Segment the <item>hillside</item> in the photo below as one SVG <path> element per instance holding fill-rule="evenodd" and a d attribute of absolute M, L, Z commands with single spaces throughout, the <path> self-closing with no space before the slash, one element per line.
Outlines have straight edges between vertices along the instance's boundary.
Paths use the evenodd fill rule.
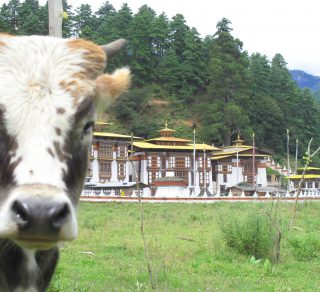
<path fill-rule="evenodd" d="M 67 37 L 88 39 L 98 44 L 105 44 L 118 38 L 126 38 L 128 42 L 126 49 L 108 63 L 107 71 L 111 72 L 116 68 L 128 66 L 133 75 L 132 87 L 128 93 L 120 97 L 105 115 L 104 121 L 109 123 L 109 131 L 150 138 L 157 136 L 165 121 L 174 129 L 176 137 L 191 138 L 194 124 L 197 129 L 196 141 L 219 145 L 230 145 L 239 132 L 246 141 L 251 141 L 254 132 L 256 146 L 271 149 L 280 156 L 286 153 L 287 129 L 290 129 L 290 152 L 295 153 L 295 139 L 299 140 L 300 153 L 304 153 L 310 138 L 314 138 L 314 145 L 320 145 L 320 104 L 310 91 L 298 88 L 308 86 L 315 90 L 320 89 L 320 78 L 297 72 L 289 73 L 284 56 L 277 54 L 270 60 L 262 53 L 258 52 L 249 56 L 243 48 L 243 42 L 232 35 L 232 22 L 224 17 L 217 24 L 211 35 L 201 38 L 195 27 L 190 29 L 181 13 L 170 18 L 163 14 L 157 15 L 153 9 L 147 5 L 142 5 L 135 14 L 126 3 L 118 11 L 107 1 L 97 12 L 93 12 L 90 5 L 81 5 L 75 10 L 64 0 L 64 9 L 69 16 L 63 23 L 63 36 Z M 8 5 L 0 6 L 0 31 L 19 35 L 48 34 L 48 22 L 47 8 L 36 1 L 19 1 L 11 0 Z M 297 85 L 292 79 L 292 73 L 300 81 Z"/>
<path fill-rule="evenodd" d="M 309 88 L 314 92 L 319 91 L 320 89 L 320 77 L 318 76 L 312 75 L 301 70 L 290 70 L 290 73 L 293 79 L 297 84 L 300 88 Z"/>

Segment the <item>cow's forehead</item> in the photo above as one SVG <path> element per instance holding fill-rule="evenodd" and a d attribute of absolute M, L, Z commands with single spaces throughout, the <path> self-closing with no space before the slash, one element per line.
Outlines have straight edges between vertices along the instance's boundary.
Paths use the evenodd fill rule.
<path fill-rule="evenodd" d="M 70 97 L 75 105 L 79 104 L 82 98 L 95 95 L 95 86 L 94 81 L 104 70 L 106 57 L 102 49 L 98 46 L 90 42 L 82 40 L 67 40 L 55 38 L 35 36 L 25 37 L 13 37 L 4 35 L 0 35 L 0 103 L 4 106 L 8 103 L 17 102 L 22 103 L 35 101 L 31 99 L 55 99 L 61 102 L 59 99 Z M 71 101 L 63 101 L 67 103 Z"/>
<path fill-rule="evenodd" d="M 77 119 L 79 109 L 82 113 L 83 105 L 88 105 L 87 101 L 94 98 L 96 85 L 95 80 L 97 76 L 101 74 L 105 66 L 105 55 L 99 46 L 82 40 L 68 40 L 46 37 L 13 37 L 0 35 L 0 134 L 2 140 L 10 138 L 10 145 L 6 142 L 8 147 L 6 155 L 10 156 L 11 173 L 14 169 L 16 184 L 39 183 L 58 186 L 62 188 L 64 184 L 61 178 L 67 167 L 65 159 L 67 154 L 66 150 L 68 134 L 74 125 L 72 121 Z M 84 108 L 88 112 L 81 115 L 84 124 L 86 121 L 85 117 L 92 118 L 93 112 L 90 104 Z"/>

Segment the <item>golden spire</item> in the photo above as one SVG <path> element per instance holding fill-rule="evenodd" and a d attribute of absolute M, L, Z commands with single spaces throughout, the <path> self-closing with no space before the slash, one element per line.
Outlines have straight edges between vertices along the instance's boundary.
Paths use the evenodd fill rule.
<path fill-rule="evenodd" d="M 163 121 L 165 122 L 164 128 L 159 130 L 160 133 L 162 137 L 171 137 L 173 133 L 174 132 L 176 131 L 168 128 L 168 124 L 167 120 Z"/>
<path fill-rule="evenodd" d="M 244 140 L 242 140 L 240 135 L 240 131 L 238 131 L 237 139 L 233 141 L 234 143 L 234 145 L 243 145 Z"/>

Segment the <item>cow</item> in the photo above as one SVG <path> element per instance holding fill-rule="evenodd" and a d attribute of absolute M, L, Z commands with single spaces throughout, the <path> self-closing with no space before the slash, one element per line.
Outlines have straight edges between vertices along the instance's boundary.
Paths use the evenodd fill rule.
<path fill-rule="evenodd" d="M 59 256 L 59 246 L 61 242 L 73 240 L 77 237 L 76 209 L 86 176 L 88 148 L 91 144 L 91 137 L 96 114 L 96 105 L 108 104 L 129 87 L 131 78 L 129 69 L 125 67 L 116 70 L 111 74 L 104 73 L 107 59 L 122 47 L 125 41 L 121 39 L 103 47 L 82 39 L 64 39 L 45 36 L 13 36 L 0 33 L 0 291 L 31 292 L 45 291 L 51 281 Z"/>

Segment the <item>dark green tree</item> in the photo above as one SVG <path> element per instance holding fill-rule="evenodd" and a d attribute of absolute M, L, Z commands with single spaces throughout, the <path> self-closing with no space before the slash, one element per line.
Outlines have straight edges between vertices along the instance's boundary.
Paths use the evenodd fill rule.
<path fill-rule="evenodd" d="M 67 14 L 68 15 L 66 19 L 63 19 L 62 25 L 62 29 L 63 37 L 65 38 L 69 38 L 72 36 L 73 32 L 73 25 L 74 13 L 71 5 L 69 5 L 67 0 L 63 0 L 63 9 Z M 46 14 L 48 17 L 48 12 L 47 5 L 46 6 Z"/>
<path fill-rule="evenodd" d="M 130 51 L 132 55 L 130 62 L 130 67 L 133 72 L 133 78 L 134 82 L 137 86 L 141 86 L 149 84 L 154 81 L 156 68 L 154 58 L 153 38 L 152 38 L 154 26 L 155 16 L 155 12 L 151 8 L 144 4 L 135 15 L 131 23 L 129 35 L 130 35 L 130 42 L 128 45 Z"/>
<path fill-rule="evenodd" d="M 169 32 L 170 34 L 169 27 L 169 21 L 167 17 L 164 13 L 163 13 L 156 17 L 155 18 L 153 27 L 152 38 L 153 54 L 156 61 L 156 65 L 157 67 L 161 65 L 163 58 L 168 50 L 169 48 Z"/>
<path fill-rule="evenodd" d="M 23 35 L 27 35 L 36 34 L 43 35 L 47 34 L 48 30 L 45 19 L 43 13 L 40 13 L 41 11 L 38 0 L 25 0 L 20 6 L 17 10 L 19 16 L 18 25 L 18 33 Z"/>
<path fill-rule="evenodd" d="M 231 28 L 229 27 L 230 21 L 224 18 L 217 24 L 217 31 L 212 40 L 209 55 L 209 63 L 208 67 L 209 83 L 207 87 L 208 97 L 208 102 L 216 102 L 220 105 L 219 109 L 223 114 L 220 123 L 224 126 L 220 135 L 224 137 L 224 145 L 230 145 L 233 133 L 237 132 L 240 124 L 244 127 L 241 131 L 247 131 L 250 124 L 244 121 L 249 121 L 248 115 L 246 111 L 248 104 L 249 90 L 248 92 L 249 78 L 247 69 L 249 64 L 247 53 L 242 50 L 242 42 L 235 38 L 230 34 Z M 233 112 L 235 116 L 229 114 Z"/>
<path fill-rule="evenodd" d="M 102 23 L 106 22 L 116 14 L 116 11 L 113 5 L 108 1 L 107 1 L 103 3 L 95 14 L 97 18 L 97 24 L 99 27 Z"/>
<path fill-rule="evenodd" d="M 127 39 L 129 43 L 124 50 L 121 51 L 112 61 L 108 66 L 108 70 L 111 71 L 118 67 L 130 64 L 130 56 L 133 55 L 129 52 L 130 36 L 129 32 L 133 16 L 131 10 L 127 4 L 123 4 L 119 11 L 113 11 L 111 5 L 100 11 L 99 22 L 101 17 L 103 20 L 97 29 L 95 38 L 97 43 L 101 44 L 105 44 L 115 40 L 119 38 L 123 38 Z M 102 15 L 103 10 L 106 14 Z"/>
<path fill-rule="evenodd" d="M 146 87 L 133 89 L 129 92 L 118 99 L 115 106 L 115 110 L 116 116 L 126 127 L 130 131 L 134 132 L 134 134 L 143 137 L 149 137 L 155 134 L 158 127 L 159 121 L 157 121 L 163 117 L 158 117 L 154 111 L 152 115 L 149 103 L 151 96 L 153 96 L 158 89 L 151 86 L 144 86 Z"/>
<path fill-rule="evenodd" d="M 320 114 L 320 106 L 318 101 L 309 89 L 303 89 L 297 88 L 295 91 L 295 100 L 292 106 L 294 113 L 293 117 L 295 117 L 291 119 L 290 127 L 294 136 L 300 140 L 300 144 L 304 146 L 303 150 L 306 150 L 306 146 L 307 146 L 310 139 L 314 137 L 314 141 L 318 146 L 320 143 L 320 122 L 319 118 Z M 292 151 L 294 147 L 292 144 Z"/>
<path fill-rule="evenodd" d="M 193 99 L 193 95 L 201 93 L 205 90 L 206 84 L 208 79 L 207 76 L 208 75 L 207 68 L 207 63 L 204 45 L 196 29 L 192 28 L 186 35 L 186 43 L 185 50 L 183 54 L 183 64 L 184 82 L 185 96 L 190 103 Z"/>
<path fill-rule="evenodd" d="M 169 94 L 173 95 L 177 94 L 179 90 L 181 87 L 181 82 L 183 78 L 183 67 L 178 58 L 174 49 L 170 48 L 171 49 L 168 49 L 162 60 L 161 64 L 157 73 L 158 75 L 158 79 L 160 82 L 167 90 Z"/>
<path fill-rule="evenodd" d="M 278 103 L 271 95 L 271 68 L 270 63 L 266 56 L 257 53 L 250 56 L 249 74 L 251 82 L 251 92 L 248 112 L 252 126 L 257 138 L 257 145 L 276 150 L 279 152 L 283 151 L 283 143 L 285 131 L 283 127 L 284 121 L 284 114 Z"/>
<path fill-rule="evenodd" d="M 94 32 L 96 29 L 97 20 L 95 16 L 93 15 L 91 7 L 89 4 L 82 4 L 81 6 L 76 9 L 74 19 L 73 17 L 73 22 L 74 28 L 73 35 L 74 35 L 81 38 L 85 38 L 90 40 L 94 40 Z"/>
<path fill-rule="evenodd" d="M 187 35 L 190 30 L 190 28 L 186 25 L 186 21 L 183 15 L 181 14 L 176 14 L 178 15 L 173 16 L 172 20 L 170 23 L 170 41 L 171 47 L 175 52 L 178 59 L 181 63 L 184 59 L 183 57 L 185 46 L 186 48 Z"/>
<path fill-rule="evenodd" d="M 19 0 L 10 0 L 7 5 L 4 3 L 1 8 L 0 15 L 0 28 L 2 32 L 5 32 L 13 34 L 17 34 L 18 30 L 18 22 L 19 20 L 18 11 L 21 5 Z"/>
<path fill-rule="evenodd" d="M 206 55 L 203 43 L 196 29 L 194 28 L 190 29 L 185 23 L 183 15 L 179 14 L 174 16 L 169 26 L 168 44 L 165 50 L 162 50 L 163 54 L 162 62 L 160 62 L 159 71 L 157 69 L 158 79 L 167 89 L 169 93 L 173 94 L 181 101 L 185 101 L 190 104 L 194 99 L 194 95 L 204 91 L 207 77 L 206 60 Z M 166 30 L 163 30 L 167 35 Z"/>

